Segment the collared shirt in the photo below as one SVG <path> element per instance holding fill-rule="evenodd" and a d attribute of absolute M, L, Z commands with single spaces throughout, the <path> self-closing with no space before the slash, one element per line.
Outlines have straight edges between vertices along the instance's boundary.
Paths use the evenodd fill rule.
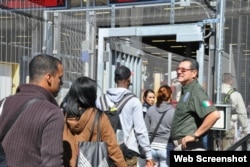
<path fill-rule="evenodd" d="M 176 109 L 171 129 L 171 133 L 170 138 L 173 140 L 177 140 L 182 138 L 186 136 L 187 135 L 192 135 L 201 124 L 204 118 L 210 113 L 216 110 L 216 108 L 211 101 L 205 91 L 198 82 L 199 81 L 195 80 L 189 84 L 182 87 L 182 91 L 180 99 L 176 107 Z"/>

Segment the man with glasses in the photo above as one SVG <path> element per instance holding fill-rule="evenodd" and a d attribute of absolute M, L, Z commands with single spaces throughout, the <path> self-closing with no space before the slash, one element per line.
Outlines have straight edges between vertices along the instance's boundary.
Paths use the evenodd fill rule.
<path fill-rule="evenodd" d="M 176 70 L 177 74 L 177 80 L 182 84 L 182 90 L 180 99 L 176 107 L 174 118 L 172 124 L 170 138 L 168 147 L 171 148 L 171 144 L 174 150 L 205 150 L 205 147 L 203 143 L 202 138 L 213 125 L 220 117 L 220 115 L 216 108 L 211 101 L 205 91 L 202 87 L 197 81 L 199 69 L 199 65 L 197 61 L 193 59 L 186 58 L 180 62 Z"/>

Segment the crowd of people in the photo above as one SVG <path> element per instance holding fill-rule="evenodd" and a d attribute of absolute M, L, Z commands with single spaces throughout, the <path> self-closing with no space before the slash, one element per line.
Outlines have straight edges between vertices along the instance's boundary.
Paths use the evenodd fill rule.
<path fill-rule="evenodd" d="M 182 90 L 176 106 L 171 103 L 173 91 L 169 85 L 163 85 L 159 87 L 157 93 L 150 89 L 144 91 L 143 98 L 143 103 L 139 98 L 135 96 L 128 100 L 120 112 L 119 117 L 122 129 L 122 139 L 126 146 L 126 155 L 117 141 L 117 135 L 112 126 L 107 115 L 101 114 L 99 122 L 100 126 L 100 132 L 95 129 L 91 132 L 91 127 L 95 119 L 97 112 L 102 111 L 101 103 L 97 95 L 97 84 L 95 80 L 85 76 L 77 78 L 72 84 L 68 92 L 59 106 L 55 99 L 60 89 L 64 72 L 62 62 L 58 59 L 52 56 L 44 54 L 39 54 L 32 59 L 29 65 L 29 75 L 30 79 L 29 83 L 21 85 L 17 89 L 16 94 L 5 98 L 0 101 L 2 111 L 0 113 L 0 139 L 1 143 L 0 151 L 4 153 L 6 164 L 11 167 L 35 166 L 58 167 L 63 166 L 68 167 L 72 167 L 76 166 L 78 155 L 78 143 L 89 139 L 91 133 L 91 141 L 97 141 L 98 131 L 101 139 L 100 140 L 106 143 L 108 155 L 114 166 L 121 167 L 152 167 L 156 166 L 161 167 L 166 167 L 170 166 L 169 159 L 170 155 L 170 151 L 199 150 L 207 150 L 202 139 L 220 117 L 219 113 L 209 97 L 198 81 L 199 65 L 196 60 L 187 58 L 181 61 L 176 69 L 177 76 L 177 80 L 182 86 Z M 117 103 L 125 96 L 131 93 L 129 87 L 131 84 L 131 72 L 128 67 L 120 65 L 114 72 L 116 87 L 108 89 L 105 94 L 109 107 L 113 107 Z M 237 112 L 239 121 L 243 129 L 242 133 L 247 134 L 246 112 L 243 100 L 239 92 L 235 91 L 230 97 Z M 232 75 L 225 73 L 224 80 L 224 85 L 221 91 L 228 92 L 232 87 Z M 25 104 L 33 99 L 38 99 L 37 101 L 27 106 L 20 114 L 19 110 Z M 10 125 L 12 127 L 6 131 Z M 13 126 L 8 124 L 12 122 Z M 143 151 L 144 157 L 141 156 Z"/>

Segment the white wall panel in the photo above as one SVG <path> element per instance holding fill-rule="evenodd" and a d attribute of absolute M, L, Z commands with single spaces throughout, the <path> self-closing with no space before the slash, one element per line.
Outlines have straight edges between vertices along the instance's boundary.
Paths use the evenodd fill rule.
<path fill-rule="evenodd" d="M 7 96 L 11 95 L 12 79 L 12 69 L 11 65 L 7 64 L 0 64 L 0 99 L 1 99 Z"/>

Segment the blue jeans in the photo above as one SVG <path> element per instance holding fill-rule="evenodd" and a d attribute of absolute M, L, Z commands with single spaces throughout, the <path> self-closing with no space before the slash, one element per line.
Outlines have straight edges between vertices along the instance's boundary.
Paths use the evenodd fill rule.
<path fill-rule="evenodd" d="M 174 149 L 174 144 L 169 142 L 167 146 L 167 166 L 170 167 L 170 151 L 173 151 Z"/>
<path fill-rule="evenodd" d="M 154 161 L 158 163 L 158 167 L 168 167 L 167 162 L 167 150 L 165 149 L 153 149 L 151 150 Z"/>

